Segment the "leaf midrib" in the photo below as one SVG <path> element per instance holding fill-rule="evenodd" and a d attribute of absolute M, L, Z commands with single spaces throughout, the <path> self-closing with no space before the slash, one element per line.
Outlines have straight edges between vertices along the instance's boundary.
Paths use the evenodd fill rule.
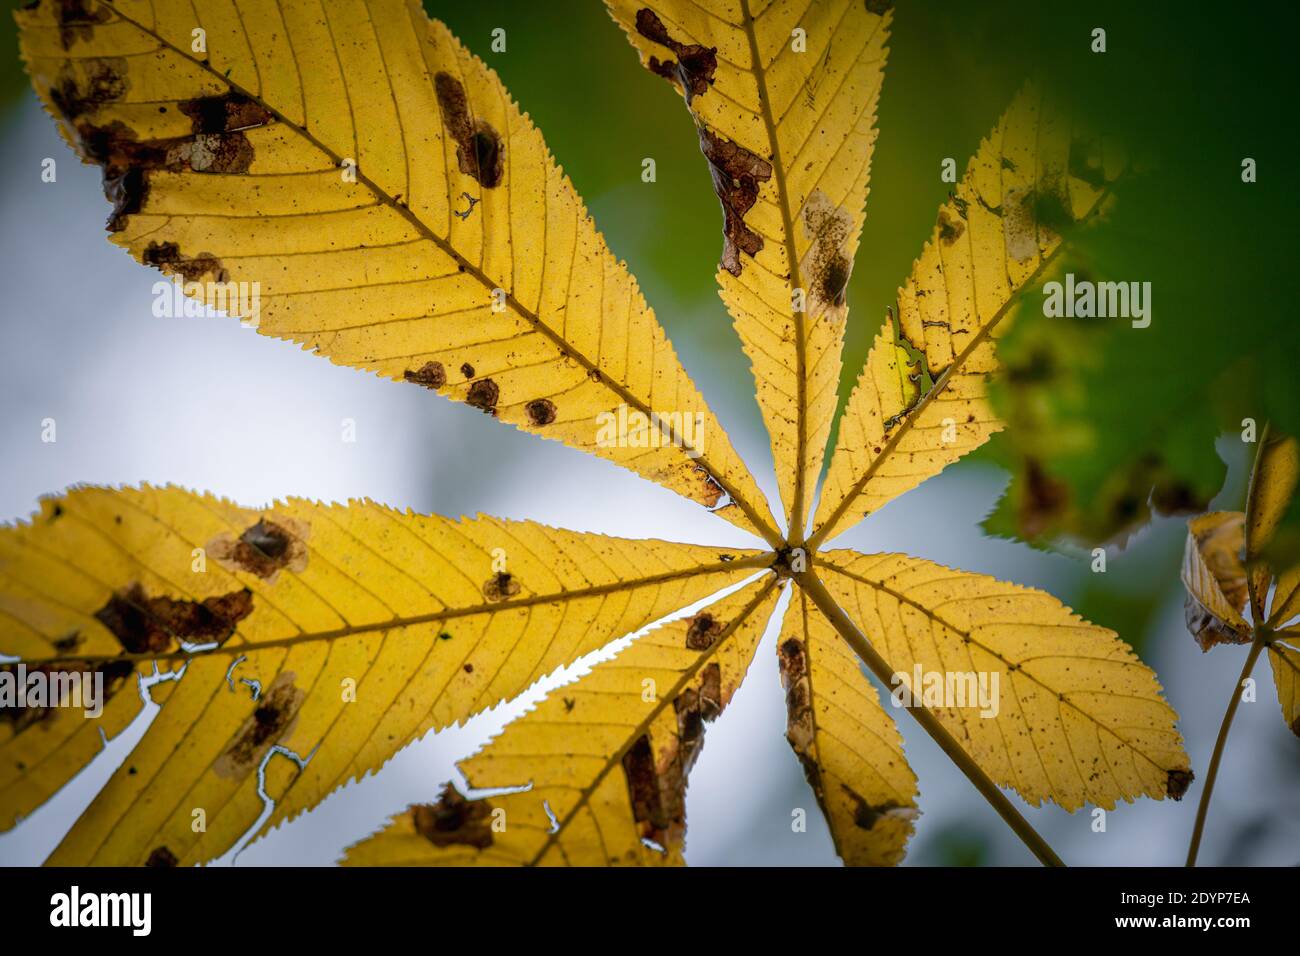
<path fill-rule="evenodd" d="M 779 208 L 782 219 L 791 290 L 804 288 L 794 240 L 794 230 L 785 171 L 766 82 L 766 67 L 762 64 L 749 0 L 741 0 L 742 24 L 748 43 L 753 66 L 752 72 L 756 79 L 759 105 L 770 147 Z M 805 536 L 804 500 L 806 495 L 805 480 L 807 453 L 807 384 L 806 311 L 791 309 L 795 327 L 797 410 L 796 468 L 794 478 L 794 490 L 787 518 L 788 543 L 793 546 L 802 546 Z"/>
<path fill-rule="evenodd" d="M 8 663 L 47 666 L 68 663 L 98 664 L 116 662 L 185 661 L 225 654 L 247 654 L 269 648 L 288 647 L 311 642 L 336 640 L 361 634 L 403 629 L 424 624 L 482 614 L 493 614 L 550 603 L 562 603 L 637 589 L 684 578 L 736 569 L 761 569 L 770 566 L 775 557 L 774 553 L 766 552 L 731 561 L 697 565 L 686 569 L 585 588 L 565 590 L 510 600 L 456 608 L 447 608 L 423 614 L 390 618 L 383 621 L 309 633 L 302 633 L 283 638 L 234 644 L 229 642 L 208 650 L 108 655 L 72 655 L 60 657 L 19 659 Z"/>

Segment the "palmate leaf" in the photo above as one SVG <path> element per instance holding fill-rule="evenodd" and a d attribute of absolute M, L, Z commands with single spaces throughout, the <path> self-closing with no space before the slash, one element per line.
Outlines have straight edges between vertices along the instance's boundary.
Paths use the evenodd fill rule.
<path fill-rule="evenodd" d="M 114 733 L 140 708 L 140 696 L 127 678 L 138 663 L 184 668 L 149 730 L 52 857 L 57 864 L 135 864 L 155 855 L 185 863 L 213 858 L 231 847 L 262 813 L 256 772 L 274 745 L 308 759 L 304 768 L 287 759 L 267 764 L 267 789 L 277 804 L 264 830 L 314 805 L 334 788 L 379 766 L 410 741 L 520 694 L 538 678 L 621 636 L 753 573 L 753 555 L 651 541 L 631 541 L 488 518 L 458 521 L 400 513 L 366 502 L 334 507 L 293 500 L 260 512 L 173 488 L 85 489 L 46 503 L 30 524 L 0 530 L 0 651 L 33 666 L 109 669 L 105 732 Z M 99 751 L 98 721 L 83 720 L 80 710 L 52 709 L 22 723 L 0 723 L 0 817 L 6 830 L 63 784 Z M 207 833 L 190 829 L 195 807 L 206 811 Z"/>
<path fill-rule="evenodd" d="M 818 507 L 812 543 L 821 544 L 981 445 L 1001 427 L 986 399 L 988 380 L 997 368 L 993 339 L 1019 291 L 1043 273 L 1061 247 L 1063 229 L 1098 212 L 1107 196 L 1107 185 L 1123 168 L 1123 155 L 1073 128 L 1067 113 L 1034 88 L 1022 91 L 978 150 L 956 192 L 940 209 L 935 229 L 897 298 L 897 329 L 888 321 L 876 338 L 843 417 Z"/>
<path fill-rule="evenodd" d="M 96 0 L 71 5 L 46 0 L 18 13 L 23 54 L 37 91 L 83 159 L 103 166 L 112 239 L 141 261 L 193 282 L 259 283 L 258 332 L 299 343 L 335 361 L 433 389 L 518 427 L 599 455 L 717 511 L 738 526 L 776 540 L 766 501 L 686 373 L 624 264 L 615 260 L 540 135 L 491 72 L 412 0 L 247 3 Z M 602 435 L 601 423 L 626 420 L 634 413 L 626 436 Z M 206 30 L 206 50 L 193 52 L 195 24 Z M 211 287 L 198 287 L 210 303 L 219 301 Z"/>
<path fill-rule="evenodd" d="M 790 529 L 801 538 L 836 407 L 847 306 L 846 293 L 862 227 L 890 13 L 872 13 L 873 4 L 847 0 L 802 4 L 738 0 L 704 7 L 690 0 L 605 0 L 648 68 L 672 81 L 681 90 L 694 121 L 724 213 L 724 248 L 716 276 L 754 374 Z M 791 42 L 794 29 L 803 30 L 801 49 Z"/>
<path fill-rule="evenodd" d="M 374 836 L 349 849 L 346 862 L 356 865 L 583 865 L 680 863 L 685 833 L 686 778 L 704 742 L 705 724 L 718 717 L 739 687 L 780 593 L 769 576 L 683 620 L 652 631 L 578 681 L 555 690 L 534 710 L 511 723 L 498 738 L 460 765 L 471 786 L 489 789 L 526 786 L 525 790 L 467 801 L 449 785 L 438 805 L 415 805 Z"/>
<path fill-rule="evenodd" d="M 997 675 L 996 714 L 983 717 L 980 704 L 929 706 L 995 783 L 1013 788 L 1033 806 L 1050 799 L 1070 811 L 1089 803 L 1111 810 L 1118 800 L 1140 795 L 1181 798 L 1192 778 L 1173 710 L 1163 699 L 1155 676 L 1113 632 L 1083 620 L 1047 593 L 901 555 L 864 556 L 836 550 L 819 554 L 818 565 L 827 569 L 826 586 L 918 699 L 925 687 L 916 685 L 916 668 L 923 675 L 984 674 Z"/>
<path fill-rule="evenodd" d="M 704 732 L 738 688 L 779 596 L 778 579 L 795 581 L 778 643 L 790 739 L 847 864 L 898 862 L 918 812 L 917 786 L 896 729 L 850 650 L 885 678 L 836 599 L 897 669 L 997 675 L 999 715 L 986 721 L 959 704 L 933 704 L 938 720 L 975 758 L 962 768 L 996 806 L 996 783 L 1068 807 L 1182 793 L 1192 776 L 1155 678 L 1111 632 L 1082 621 L 1048 595 L 896 555 L 815 554 L 819 541 L 955 460 L 997 428 L 983 399 L 995 330 L 1013 297 L 1059 249 L 1062 228 L 1099 210 L 1117 164 L 1032 91 L 1018 97 L 947 206 L 850 403 L 812 542 L 800 547 L 835 403 L 847 280 L 860 233 L 888 18 L 880 4 L 706 0 L 608 4 L 649 65 L 684 93 L 725 212 L 720 287 L 753 366 L 790 525 L 783 538 L 743 463 L 685 375 L 622 263 L 615 262 L 538 135 L 492 74 L 414 4 L 395 0 L 203 0 L 186 9 L 134 0 L 41 3 L 21 13 L 23 51 L 36 85 L 75 148 L 105 169 L 113 238 L 141 260 L 188 279 L 261 282 L 260 332 L 298 341 L 333 359 L 438 390 L 529 431 L 593 452 L 709 506 L 770 543 L 766 554 L 617 539 L 483 517 L 456 522 L 393 512 L 368 502 L 335 507 L 295 501 L 258 511 L 176 489 L 84 489 L 47 503 L 32 522 L 0 531 L 0 666 L 103 670 L 112 694 L 100 723 L 56 710 L 0 712 L 0 809 L 6 826 L 41 803 L 96 755 L 100 726 L 117 734 L 142 708 L 131 677 L 169 671 L 144 692 L 163 705 L 152 726 L 50 859 L 56 863 L 191 863 L 225 852 L 275 803 L 258 836 L 383 762 L 408 742 L 520 694 L 539 677 L 765 569 L 773 571 L 688 618 L 648 633 L 520 718 L 461 768 L 486 795 L 446 789 L 349 851 L 348 863 L 681 863 L 687 779 Z M 600 415 L 621 409 L 703 416 L 704 430 L 660 440 L 602 441 Z M 201 54 L 191 44 L 196 18 L 208 39 Z"/>

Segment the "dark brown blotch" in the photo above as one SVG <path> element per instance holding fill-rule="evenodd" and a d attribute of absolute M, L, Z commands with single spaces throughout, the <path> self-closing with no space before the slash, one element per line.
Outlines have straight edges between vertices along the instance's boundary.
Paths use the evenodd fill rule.
<path fill-rule="evenodd" d="M 78 40 L 89 42 L 92 36 L 94 27 L 109 22 L 111 15 L 109 8 L 96 0 L 57 0 L 56 13 L 59 24 L 60 41 L 64 50 L 68 50 Z"/>
<path fill-rule="evenodd" d="M 676 55 L 677 60 L 661 61 L 653 56 L 649 58 L 648 67 L 654 73 L 680 85 L 688 102 L 695 96 L 705 93 L 712 86 L 717 66 L 717 48 L 705 47 L 699 44 L 685 44 L 673 38 L 660 18 L 651 9 L 643 8 L 636 12 L 635 21 L 637 32 L 653 42 L 666 47 Z"/>
<path fill-rule="evenodd" d="M 486 378 L 472 383 L 467 393 L 466 402 L 472 406 L 490 414 L 495 414 L 499 398 L 499 387 L 492 379 Z"/>
<path fill-rule="evenodd" d="M 170 274 L 180 274 L 187 282 L 196 282 L 202 280 L 204 276 L 211 275 L 216 282 L 228 282 L 229 274 L 219 259 L 209 253 L 201 253 L 195 257 L 185 257 L 181 252 L 178 244 L 174 242 L 151 242 L 143 253 L 144 264 L 160 268 Z"/>
<path fill-rule="evenodd" d="M 306 546 L 284 526 L 265 518 L 261 518 L 243 532 L 228 554 L 221 556 L 239 567 L 264 579 L 270 579 L 280 570 L 293 566 L 292 570 L 300 570 L 306 563 Z"/>
<path fill-rule="evenodd" d="M 74 631 L 69 634 L 55 640 L 52 643 L 56 651 L 64 655 L 72 653 L 84 641 L 79 632 Z"/>
<path fill-rule="evenodd" d="M 489 602 L 497 602 L 507 600 L 518 595 L 521 590 L 521 584 L 508 572 L 498 572 L 483 585 L 483 593 Z"/>
<path fill-rule="evenodd" d="M 666 836 L 675 825 L 680 826 L 682 822 L 672 810 L 680 801 L 676 795 L 684 792 L 680 761 L 675 761 L 667 768 L 662 779 L 656 766 L 654 753 L 648 735 L 642 734 L 624 756 L 622 763 L 628 786 L 634 818 L 641 826 L 642 836 L 666 846 Z"/>
<path fill-rule="evenodd" d="M 725 139 L 702 125 L 698 133 L 701 150 L 709 162 L 714 190 L 722 205 L 724 214 L 724 248 L 720 266 L 737 277 L 742 273 L 741 251 L 753 258 L 764 246 L 763 238 L 745 224 L 744 217 L 757 201 L 760 185 L 773 177 L 773 167 L 768 161 L 736 143 Z"/>
<path fill-rule="evenodd" d="M 811 285 L 811 296 L 814 308 L 819 304 L 834 308 L 841 308 L 846 304 L 848 284 L 852 269 L 852 262 L 845 250 L 852 230 L 852 219 L 848 212 L 835 206 L 822 191 L 814 191 L 806 201 L 802 216 L 805 233 L 812 243 L 801 267 Z"/>
<path fill-rule="evenodd" d="M 841 784 L 843 789 L 854 805 L 853 816 L 854 825 L 863 830 L 870 831 L 881 818 L 893 811 L 903 811 L 911 816 L 912 808 L 892 802 L 887 802 L 873 806 L 868 801 L 845 784 Z"/>
<path fill-rule="evenodd" d="M 950 245 L 963 235 L 966 226 L 959 217 L 955 219 L 949 216 L 945 210 L 940 210 L 938 218 L 939 239 L 946 245 Z"/>
<path fill-rule="evenodd" d="M 711 647 L 723 630 L 723 624 L 707 612 L 701 612 L 690 619 L 686 632 L 685 646 L 690 649 L 700 651 L 706 650 Z"/>
<path fill-rule="evenodd" d="M 214 772 L 225 778 L 241 778 L 256 767 L 270 747 L 289 732 L 305 697 L 305 692 L 294 685 L 295 675 L 292 671 L 279 674 L 259 700 L 253 713 L 246 719 L 237 732 L 234 743 L 224 752 L 214 765 Z"/>
<path fill-rule="evenodd" d="M 778 650 L 781 681 L 786 693 L 787 726 L 786 737 L 800 759 L 810 784 L 820 796 L 821 779 L 811 755 L 814 738 L 814 729 L 806 648 L 803 642 L 793 638 L 788 638 L 780 644 Z"/>
<path fill-rule="evenodd" d="M 444 124 L 457 144 L 457 160 L 460 171 L 470 176 L 486 188 L 493 188 L 501 184 L 504 174 L 504 149 L 499 135 L 487 122 L 472 118 L 464 86 L 447 72 L 438 72 L 435 77 L 435 92 Z"/>
<path fill-rule="evenodd" d="M 446 385 L 446 373 L 443 364 L 434 360 L 426 363 L 417 370 L 407 370 L 402 374 L 405 380 L 430 389 L 438 389 Z"/>
<path fill-rule="evenodd" d="M 280 513 L 275 519 L 261 517 L 236 537 L 229 533 L 218 535 L 207 544 L 207 552 L 225 568 L 230 571 L 251 573 L 272 584 L 283 569 L 297 574 L 306 569 L 310 554 L 306 541 L 310 534 L 309 523 Z"/>
<path fill-rule="evenodd" d="M 145 866 L 153 868 L 173 868 L 178 866 L 179 861 L 176 855 L 166 846 L 159 846 L 152 851 L 146 861 Z"/>
<path fill-rule="evenodd" d="M 115 592 L 95 616 L 117 639 L 126 652 L 135 654 L 158 653 L 171 649 L 174 641 L 220 644 L 230 637 L 239 622 L 253 611 L 253 595 L 245 588 L 198 602 L 147 595 L 138 582 L 123 590 Z"/>
<path fill-rule="evenodd" d="M 192 131 L 196 134 L 213 134 L 233 132 L 265 125 L 274 119 L 273 114 L 267 109 L 241 93 L 231 91 L 224 94 L 201 97 L 179 102 L 179 111 L 191 119 Z"/>
<path fill-rule="evenodd" d="M 118 56 L 66 62 L 49 91 L 50 99 L 61 115 L 71 120 L 96 110 L 105 104 L 122 99 L 128 88 L 126 61 Z"/>
<path fill-rule="evenodd" d="M 1169 770 L 1167 776 L 1167 794 L 1176 801 L 1180 800 L 1184 796 L 1194 779 L 1194 773 L 1190 770 Z"/>
<path fill-rule="evenodd" d="M 149 190 L 149 175 L 153 170 L 188 171 L 203 173 L 242 173 L 247 171 L 256 155 L 244 132 L 204 133 L 170 138 L 141 140 L 134 131 L 118 119 L 106 125 L 79 122 L 75 124 L 76 135 L 85 156 L 102 167 L 104 193 L 114 207 L 108 222 L 109 231 L 122 231 L 127 216 L 141 211 Z M 66 102 L 55 102 L 56 107 L 78 109 L 80 103 Z"/>
<path fill-rule="evenodd" d="M 548 399 L 538 399 L 528 402 L 525 407 L 526 413 L 531 424 L 535 426 L 542 426 L 547 425 L 555 421 L 557 413 L 556 405 Z"/>
<path fill-rule="evenodd" d="M 415 830 L 436 846 L 467 845 L 482 850 L 493 844 L 491 825 L 493 806 L 488 800 L 469 800 L 459 793 L 451 783 L 446 783 L 437 803 L 412 805 L 411 809 Z"/>

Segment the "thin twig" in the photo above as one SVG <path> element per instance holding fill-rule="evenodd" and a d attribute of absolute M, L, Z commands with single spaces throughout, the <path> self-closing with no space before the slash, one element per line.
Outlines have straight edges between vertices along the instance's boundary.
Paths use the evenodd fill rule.
<path fill-rule="evenodd" d="M 1241 696 L 1242 683 L 1249 677 L 1266 643 L 1257 632 L 1223 719 L 1208 770 L 1198 809 L 1189 847 L 1186 866 L 1191 867 L 1195 866 L 1212 793 L 1226 742 Z"/>
<path fill-rule="evenodd" d="M 1241 698 L 1242 686 L 1249 677 L 1266 643 L 1267 632 L 1262 626 L 1264 615 L 1264 595 L 1258 595 L 1252 560 L 1250 530 L 1260 483 L 1260 468 L 1270 429 L 1269 423 L 1265 422 L 1260 434 L 1248 484 L 1243 539 L 1248 598 L 1252 623 L 1252 644 L 1221 723 L 1200 800 L 1188 851 L 1186 867 L 1195 867 L 1218 771 L 1230 729 Z"/>

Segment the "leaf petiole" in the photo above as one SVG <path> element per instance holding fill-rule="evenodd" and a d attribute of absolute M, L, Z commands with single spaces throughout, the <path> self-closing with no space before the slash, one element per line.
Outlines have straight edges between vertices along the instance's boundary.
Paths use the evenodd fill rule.
<path fill-rule="evenodd" d="M 1046 842 L 932 713 L 922 705 L 917 704 L 906 709 L 964 774 L 1044 866 L 1065 866 L 1063 862 Z M 840 607 L 814 572 L 807 570 L 794 574 L 795 579 L 840 635 L 877 678 L 889 686 L 893 671 L 844 611 Z"/>

